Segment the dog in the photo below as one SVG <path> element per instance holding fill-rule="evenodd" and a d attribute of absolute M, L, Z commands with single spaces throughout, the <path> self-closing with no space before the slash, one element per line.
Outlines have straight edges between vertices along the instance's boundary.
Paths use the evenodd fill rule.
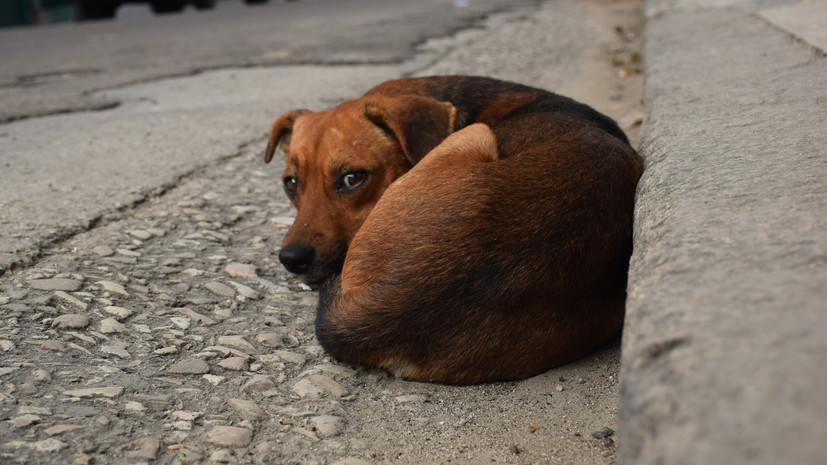
<path fill-rule="evenodd" d="M 408 380 L 453 384 L 463 384 L 522 379 L 578 359 L 619 333 L 623 321 L 628 263 L 632 249 L 633 210 L 636 187 L 643 170 L 643 162 L 614 121 L 586 105 L 548 91 L 484 77 L 440 76 L 394 80 L 378 85 L 361 97 L 322 112 L 292 111 L 275 119 L 264 158 L 269 163 L 278 145 L 285 153 L 284 190 L 299 211 L 283 242 L 279 257 L 286 269 L 320 290 L 315 332 L 323 348 L 340 361 L 381 368 Z"/>

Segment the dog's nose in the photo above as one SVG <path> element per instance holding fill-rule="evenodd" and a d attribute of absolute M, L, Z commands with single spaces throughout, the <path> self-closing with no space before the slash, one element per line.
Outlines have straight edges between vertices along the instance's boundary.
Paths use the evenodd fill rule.
<path fill-rule="evenodd" d="M 292 244 L 282 248 L 279 254 L 279 259 L 288 271 L 295 274 L 302 274 L 308 270 L 315 257 L 315 253 L 314 249 L 308 246 L 300 244 Z"/>

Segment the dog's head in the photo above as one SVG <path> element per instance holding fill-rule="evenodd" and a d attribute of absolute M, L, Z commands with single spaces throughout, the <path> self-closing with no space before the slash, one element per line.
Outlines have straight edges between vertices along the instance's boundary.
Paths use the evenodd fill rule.
<path fill-rule="evenodd" d="M 264 160 L 269 163 L 278 145 L 285 154 L 286 166 L 282 179 L 285 192 L 299 212 L 283 241 L 279 259 L 289 271 L 300 276 L 307 284 L 315 285 L 331 275 L 340 273 L 349 243 L 387 187 L 415 164 L 455 129 L 456 111 L 452 104 L 425 97 L 409 95 L 397 96 L 372 95 L 349 101 L 324 112 L 294 111 L 280 116 L 273 124 Z"/>

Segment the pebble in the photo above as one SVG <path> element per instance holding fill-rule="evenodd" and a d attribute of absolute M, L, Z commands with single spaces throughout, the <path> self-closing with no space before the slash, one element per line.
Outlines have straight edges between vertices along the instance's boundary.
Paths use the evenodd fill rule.
<path fill-rule="evenodd" d="M 15 348 L 15 344 L 12 341 L 8 340 L 0 340 L 0 349 L 1 349 L 5 352 L 11 351 Z"/>
<path fill-rule="evenodd" d="M 162 443 L 158 440 L 151 438 L 140 438 L 135 441 L 133 450 L 127 452 L 126 456 L 131 459 L 152 460 L 156 459 Z"/>
<path fill-rule="evenodd" d="M 52 381 L 52 376 L 50 372 L 46 370 L 42 369 L 38 369 L 34 371 L 32 381 L 35 383 L 48 383 Z"/>
<path fill-rule="evenodd" d="M 172 418 L 178 420 L 189 421 L 193 421 L 203 416 L 204 412 L 192 411 L 178 410 L 171 413 Z"/>
<path fill-rule="evenodd" d="M 219 362 L 218 365 L 223 368 L 230 370 L 239 371 L 243 371 L 248 369 L 248 359 L 245 357 L 229 357 Z"/>
<path fill-rule="evenodd" d="M 321 438 L 328 438 L 340 435 L 344 431 L 346 424 L 344 418 L 330 415 L 320 415 L 310 419 L 309 424 L 312 428 L 319 436 Z"/>
<path fill-rule="evenodd" d="M 111 281 L 104 280 L 96 282 L 106 291 L 111 292 L 127 296 L 129 295 L 124 286 L 118 283 Z"/>
<path fill-rule="evenodd" d="M 218 344 L 225 346 L 229 346 L 245 351 L 249 353 L 253 353 L 257 352 L 255 347 L 240 336 L 219 336 L 218 339 Z"/>
<path fill-rule="evenodd" d="M 84 428 L 80 425 L 66 424 L 59 424 L 46 428 L 44 431 L 47 435 L 52 436 L 64 433 L 65 432 L 71 431 Z"/>
<path fill-rule="evenodd" d="M 100 321 L 100 332 L 106 334 L 116 333 L 126 331 L 126 326 L 113 318 L 106 318 Z"/>
<path fill-rule="evenodd" d="M 213 385 L 218 385 L 227 379 L 223 376 L 214 375 L 210 374 L 206 374 L 202 377 Z"/>
<path fill-rule="evenodd" d="M 109 387 L 91 388 L 84 388 L 64 391 L 63 394 L 68 396 L 85 398 L 83 397 L 103 397 L 112 398 L 120 396 L 123 392 L 124 388 L 120 386 L 107 386 Z"/>
<path fill-rule="evenodd" d="M 253 278 L 258 276 L 257 273 L 256 267 L 253 265 L 233 262 L 226 265 L 224 269 L 225 273 L 231 276 L 236 277 L 244 277 Z"/>
<path fill-rule="evenodd" d="M 342 385 L 331 378 L 324 375 L 314 375 L 310 377 L 312 383 L 322 388 L 334 396 L 343 397 L 349 394 L 348 390 Z"/>
<path fill-rule="evenodd" d="M 49 279 L 40 279 L 30 280 L 28 283 L 31 288 L 39 290 L 52 291 L 76 291 L 80 289 L 82 285 L 82 281 L 73 279 L 59 278 L 51 278 Z"/>
<path fill-rule="evenodd" d="M 62 342 L 55 340 L 48 340 L 41 343 L 41 347 L 45 349 L 60 352 L 66 351 L 66 346 Z"/>
<path fill-rule="evenodd" d="M 109 247 L 104 245 L 99 245 L 101 246 L 97 246 L 92 249 L 92 253 L 102 257 L 106 257 L 110 256 L 114 254 L 114 250 L 113 249 Z"/>
<path fill-rule="evenodd" d="M 52 320 L 51 325 L 52 327 L 61 328 L 68 328 L 79 329 L 87 327 L 90 322 L 89 318 L 85 315 L 81 314 L 65 314 L 57 317 Z"/>
<path fill-rule="evenodd" d="M 13 426 L 16 427 L 25 427 L 40 422 L 41 418 L 40 416 L 32 414 L 27 414 L 14 417 L 7 421 Z"/>
<path fill-rule="evenodd" d="M 50 438 L 44 440 L 31 442 L 23 441 L 12 441 L 4 444 L 4 448 L 11 449 L 28 448 L 40 452 L 58 452 L 67 446 L 67 444 L 56 439 Z"/>
<path fill-rule="evenodd" d="M 129 358 L 130 356 L 129 352 L 124 348 L 119 346 L 109 345 L 100 345 L 100 351 L 106 354 L 110 354 L 115 355 L 121 358 Z"/>
<path fill-rule="evenodd" d="M 198 313 L 188 308 L 179 308 L 178 311 L 183 314 L 195 321 L 201 324 L 203 324 L 208 326 L 215 325 L 217 322 L 208 317 Z"/>
<path fill-rule="evenodd" d="M 257 374 L 252 376 L 252 378 L 241 388 L 241 392 L 264 391 L 275 387 L 275 383 L 273 381 L 269 376 L 265 375 L 261 375 Z"/>
<path fill-rule="evenodd" d="M 69 294 L 64 291 L 55 291 L 54 295 L 60 298 L 65 301 L 70 303 L 84 310 L 88 309 L 88 304 L 73 296 Z"/>
<path fill-rule="evenodd" d="M 232 453 L 232 451 L 228 449 L 218 449 L 211 454 L 208 461 L 215 463 L 232 463 L 236 462 L 236 460 Z"/>
<path fill-rule="evenodd" d="M 185 374 L 203 374 L 209 372 L 209 365 L 203 359 L 193 358 L 178 362 L 170 366 L 167 370 L 172 373 Z"/>
<path fill-rule="evenodd" d="M 324 390 L 314 384 L 308 379 L 302 379 L 295 384 L 292 388 L 293 392 L 302 398 L 313 399 L 317 399 L 321 398 L 324 394 Z"/>
<path fill-rule="evenodd" d="M 123 307 L 115 306 L 105 306 L 104 309 L 107 313 L 114 315 L 118 319 L 124 319 L 130 317 L 134 312 L 131 310 Z"/>
<path fill-rule="evenodd" d="M 236 398 L 232 398 L 227 401 L 227 403 L 241 413 L 246 419 L 256 419 L 263 416 L 264 412 L 260 406 L 256 403 L 248 400 Z"/>
<path fill-rule="evenodd" d="M 144 230 L 129 230 L 131 231 L 127 231 L 127 233 L 134 237 L 143 240 L 145 240 L 150 238 L 154 235 L 149 232 Z"/>
<path fill-rule="evenodd" d="M 235 291 L 230 287 L 222 283 L 216 282 L 210 282 L 203 286 L 213 293 L 220 296 L 227 297 L 235 297 Z"/>
<path fill-rule="evenodd" d="M 247 286 L 243 284 L 232 281 L 230 281 L 230 284 L 235 287 L 239 294 L 245 298 L 250 299 L 257 299 L 260 297 L 258 292 Z"/>
<path fill-rule="evenodd" d="M 242 447 L 246 446 L 251 442 L 253 435 L 253 431 L 249 429 L 245 428 L 230 426 L 214 426 L 211 430 L 206 433 L 205 441 L 216 445 L 230 447 Z"/>
<path fill-rule="evenodd" d="M 167 355 L 174 354 L 178 353 L 178 348 L 174 346 L 166 346 L 168 347 L 164 347 L 154 350 L 153 352 L 158 355 Z"/>
<path fill-rule="evenodd" d="M 171 322 L 181 329 L 184 330 L 188 329 L 191 325 L 191 321 L 193 321 L 189 318 L 183 317 L 172 317 L 170 318 Z"/>
<path fill-rule="evenodd" d="M 277 347 L 283 347 L 284 345 L 283 336 L 278 333 L 261 333 L 256 336 L 257 341 L 265 346 L 274 348 Z"/>

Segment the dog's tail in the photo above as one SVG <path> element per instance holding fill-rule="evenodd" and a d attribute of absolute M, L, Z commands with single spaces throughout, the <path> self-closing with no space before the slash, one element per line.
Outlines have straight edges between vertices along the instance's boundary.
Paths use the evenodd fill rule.
<path fill-rule="evenodd" d="M 329 317 L 329 313 L 336 300 L 342 295 L 341 284 L 341 274 L 335 274 L 330 276 L 323 281 L 319 290 L 319 297 L 315 325 L 316 335 L 318 340 L 324 349 L 338 359 L 340 356 L 339 351 L 340 347 L 335 347 L 330 343 L 334 339 L 333 330 Z"/>

